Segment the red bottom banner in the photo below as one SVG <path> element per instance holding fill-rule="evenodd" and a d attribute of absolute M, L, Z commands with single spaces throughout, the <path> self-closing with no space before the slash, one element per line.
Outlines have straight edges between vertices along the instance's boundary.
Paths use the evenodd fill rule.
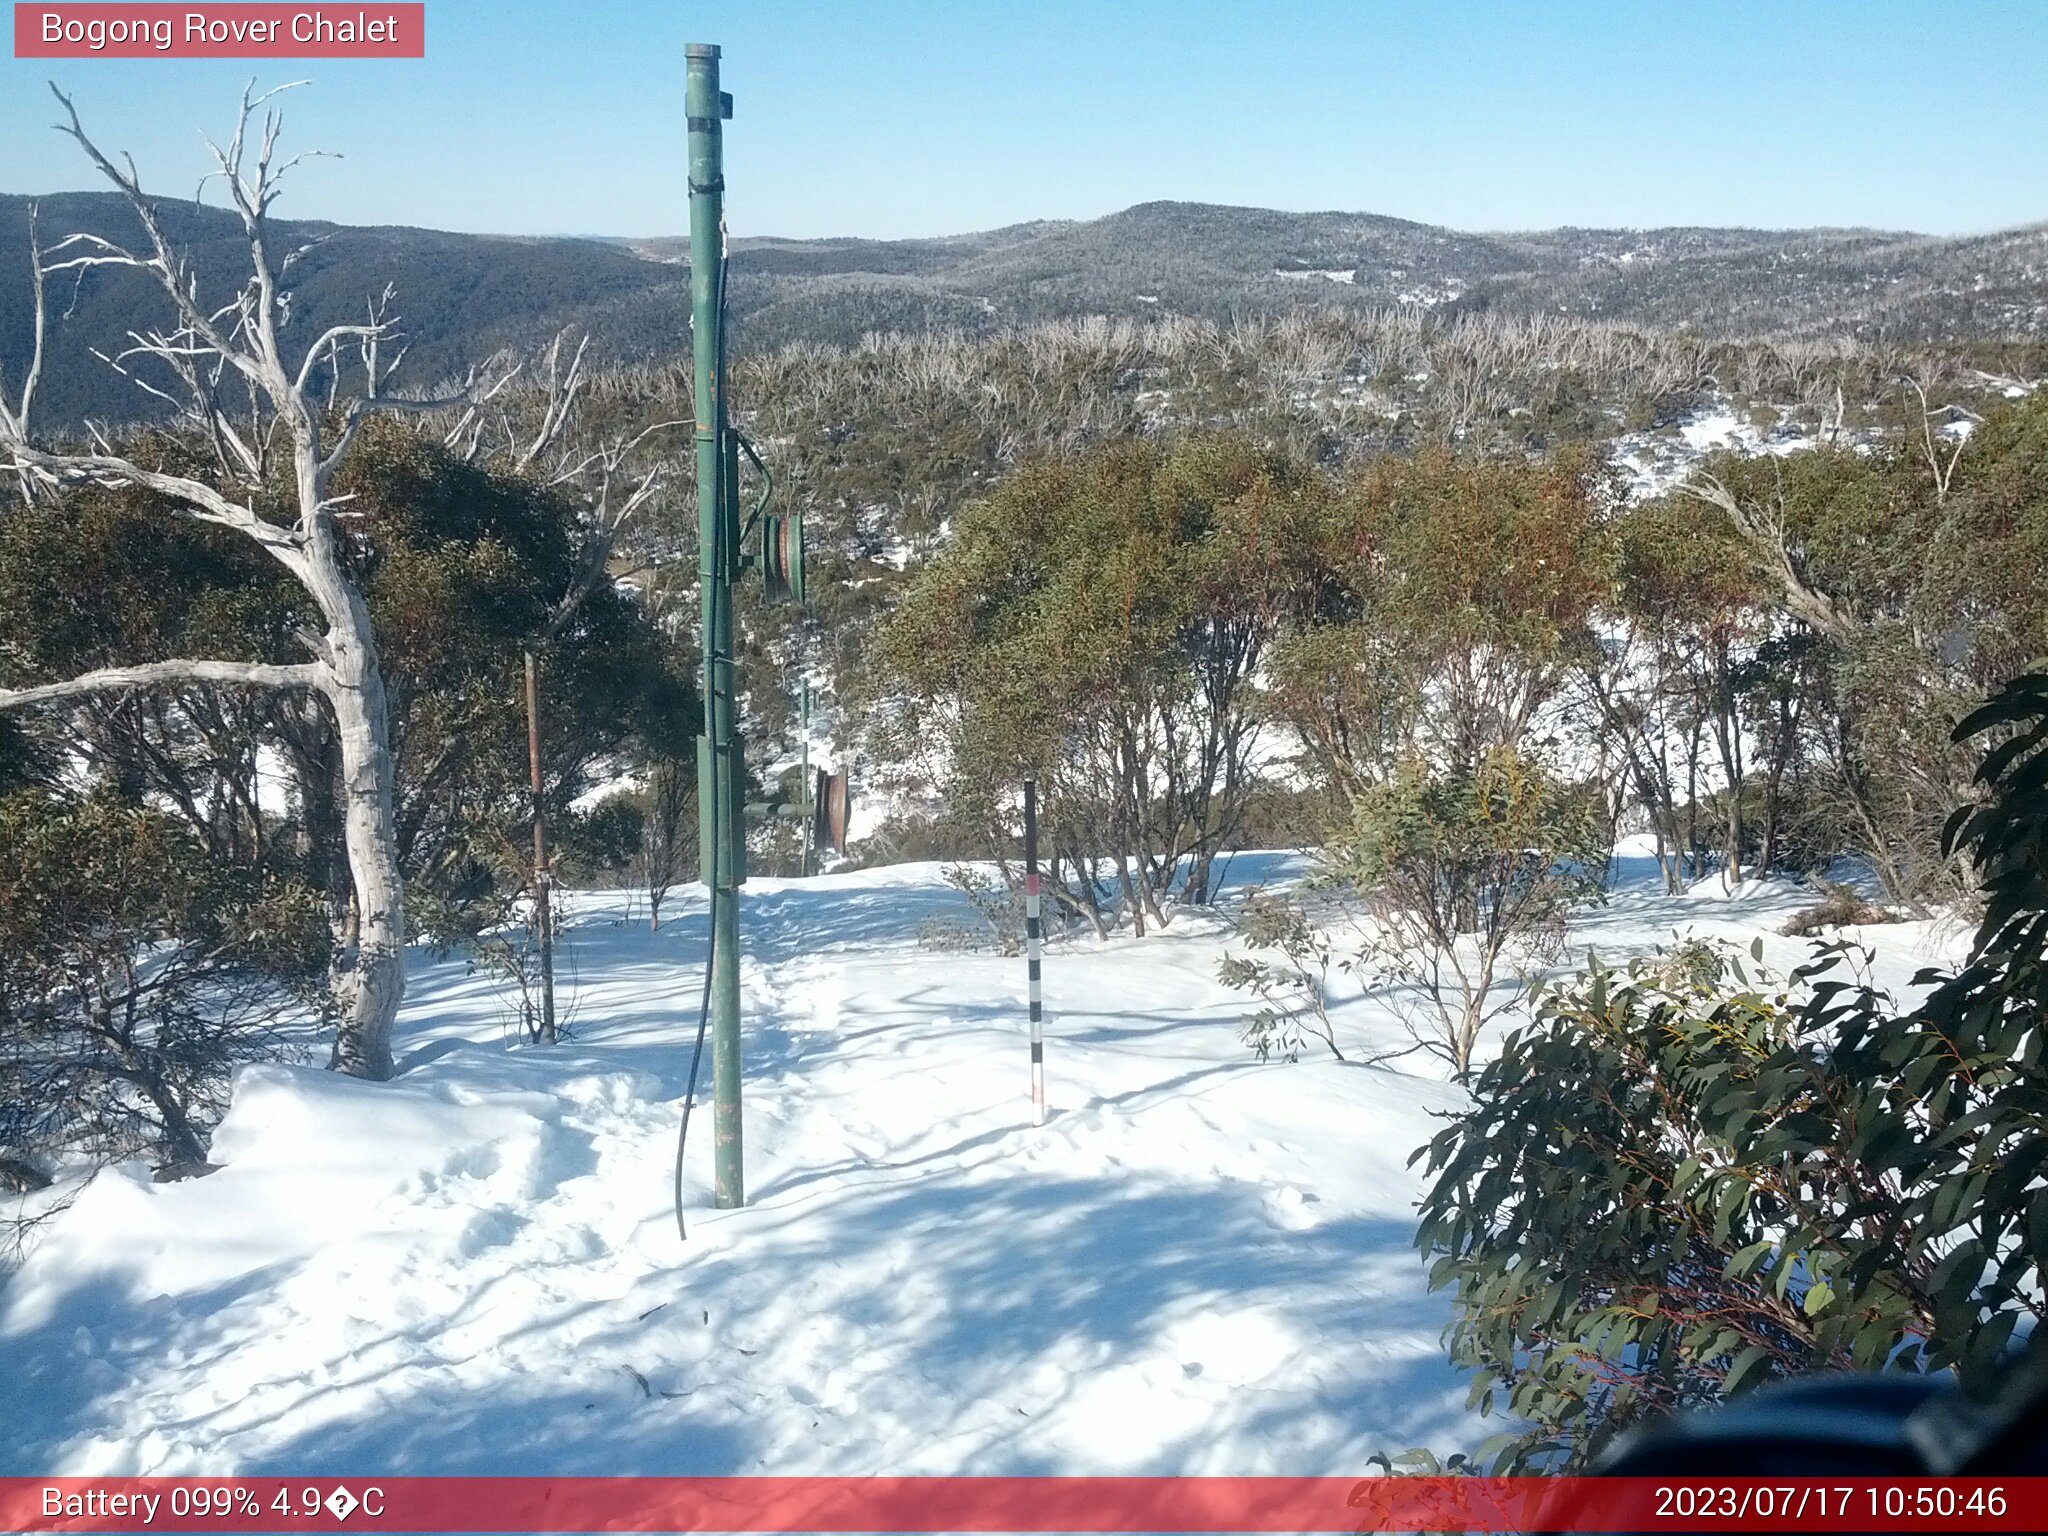
<path fill-rule="evenodd" d="M 1679 1478 L 883 1477 L 361 1477 L 336 1478 L 0 1478 L 0 1530 L 11 1532 L 596 1532 L 600 1531 L 885 1533 L 1370 1532 L 2048 1531 L 2048 1479 Z"/>

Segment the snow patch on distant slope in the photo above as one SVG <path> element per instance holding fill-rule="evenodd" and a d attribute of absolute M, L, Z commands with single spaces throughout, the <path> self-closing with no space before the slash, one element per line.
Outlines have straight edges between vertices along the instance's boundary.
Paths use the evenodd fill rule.
<path fill-rule="evenodd" d="M 1739 454 L 1783 456 L 1811 449 L 1817 442 L 1810 434 L 1778 428 L 1767 432 L 1739 416 L 1725 403 L 1701 410 L 1671 429 L 1625 433 L 1613 439 L 1608 448 L 1610 459 L 1623 473 L 1626 493 L 1631 500 L 1646 500 L 1665 495 L 1684 482 L 1703 458 L 1725 449 Z"/>

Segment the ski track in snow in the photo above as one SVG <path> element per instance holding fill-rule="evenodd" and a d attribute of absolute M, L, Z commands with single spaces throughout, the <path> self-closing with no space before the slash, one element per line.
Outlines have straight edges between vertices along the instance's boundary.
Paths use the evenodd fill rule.
<path fill-rule="evenodd" d="M 1363 1473 L 1374 1451 L 1467 1446 L 1483 1436 L 1438 1340 L 1451 1305 L 1427 1292 L 1411 1232 L 1420 1176 L 1405 1163 L 1460 1095 L 1425 1065 L 1255 1064 L 1236 1037 L 1244 1002 L 1214 980 L 1225 932 L 1212 916 L 1186 913 L 1165 936 L 1056 944 L 1047 957 L 1049 1123 L 1029 1125 L 1023 960 L 920 951 L 918 923 L 961 904 L 932 864 L 748 886 L 743 912 L 748 1208 L 711 1209 L 709 1102 L 691 1126 L 686 1244 L 678 1242 L 669 1201 L 674 1135 L 701 989 L 702 901 L 686 890 L 659 935 L 626 920 L 623 894 L 569 897 L 575 1039 L 549 1050 L 509 1047 L 489 981 L 418 952 L 400 1029 L 398 1080 L 378 1086 L 282 1065 L 244 1069 L 207 1178 L 157 1187 L 137 1164 L 102 1173 L 0 1292 L 0 1474 Z M 1783 883 L 1663 896 L 1637 856 L 1610 901 L 1577 924 L 1574 947 L 1620 959 L 1690 929 L 1747 941 L 1812 897 Z M 1347 1047 L 1388 1046 L 1406 1039 L 1382 1004 L 1354 998 L 1339 1015 Z M 1898 985 L 1943 937 L 1906 925 L 1885 929 L 1880 980 Z M 1236 884 L 1299 870 L 1283 855 L 1240 855 Z M 1801 950 L 1779 938 L 1770 957 L 1789 965 Z"/>

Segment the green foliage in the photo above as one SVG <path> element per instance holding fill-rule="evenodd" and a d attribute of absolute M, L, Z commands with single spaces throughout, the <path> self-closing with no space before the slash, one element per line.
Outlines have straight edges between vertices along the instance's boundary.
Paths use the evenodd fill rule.
<path fill-rule="evenodd" d="M 2048 401 L 2037 395 L 1990 405 L 1966 444 L 1936 438 L 1913 393 L 1909 423 L 1867 452 L 1836 446 L 1784 457 L 1720 456 L 1707 467 L 1749 513 L 1745 530 L 1682 501 L 1629 514 L 1639 557 L 1624 561 L 1624 599 L 1633 621 L 1663 642 L 1674 687 L 1664 690 L 1676 711 L 1713 724 L 1722 739 L 1722 777 L 1739 784 L 1747 772 L 1763 787 L 1765 819 L 1776 829 L 1781 793 L 1804 775 L 1834 814 L 1806 826 L 1869 858 L 1890 898 L 1916 910 L 1962 893 L 1963 871 L 1939 852 L 1944 821 L 1970 798 L 1970 760 L 1948 734 L 1956 717 L 2048 649 L 2048 477 L 2040 468 L 2048 437 Z M 1834 618 L 1820 623 L 1787 595 L 1794 586 L 1817 596 Z M 1746 723 L 1762 761 L 1746 765 L 1731 723 Z M 1732 855 L 1746 833 L 1739 813 L 1728 818 L 1725 844 Z M 1762 643 L 1760 624 L 1781 636 Z"/>
<path fill-rule="evenodd" d="M 1206 900 L 1212 859 L 1235 838 L 1250 790 L 1257 670 L 1298 583 L 1301 532 L 1320 506 L 1323 482 L 1238 439 L 1196 438 L 1165 447 L 1141 440 L 1112 442 L 1082 457 L 1030 464 L 961 515 L 946 551 L 920 575 L 880 638 L 886 673 L 911 701 L 899 737 L 935 753 L 953 811 L 993 840 L 1004 821 L 1003 798 L 1027 774 L 1040 781 L 1046 832 L 1056 858 L 1089 870 L 1098 854 L 1132 862 L 1121 870 L 1131 904 L 1160 919 L 1159 899 L 1177 883 L 1190 901 Z"/>
<path fill-rule="evenodd" d="M 0 661 L 11 681 L 52 682 L 93 668 L 191 656 L 271 662 L 297 661 L 290 632 L 306 602 L 291 578 L 244 536 L 183 519 L 164 501 L 127 490 L 83 487 L 8 510 L 0 520 L 0 608 L 11 620 L 0 638 Z M 180 471 L 188 468 L 173 441 L 155 439 L 139 444 L 142 460 Z"/>
<path fill-rule="evenodd" d="M 1593 651 L 1591 623 L 1611 582 L 1598 463 L 1580 451 L 1565 449 L 1536 462 L 1523 457 L 1460 457 L 1434 449 L 1408 458 L 1373 459 L 1344 474 L 1330 503 L 1310 525 L 1296 567 L 1303 593 L 1274 652 L 1268 709 L 1300 738 L 1310 765 L 1342 797 L 1351 797 L 1392 775 L 1404 754 L 1469 771 L 1490 747 L 1523 748 L 1541 709 L 1554 699 L 1573 666 Z"/>
<path fill-rule="evenodd" d="M 1254 994 L 1263 1005 L 1245 1018 L 1241 1037 L 1262 1063 L 1275 1056 L 1292 1064 L 1311 1040 L 1320 1042 L 1338 1060 L 1344 1060 L 1329 1012 L 1330 970 L 1349 971 L 1353 963 L 1340 955 L 1334 938 L 1316 921 L 1317 915 L 1296 899 L 1255 887 L 1245 893 L 1237 917 L 1237 934 L 1250 953 L 1225 955 L 1219 959 L 1218 976 L 1224 985 Z M 1277 959 L 1262 958 L 1258 951 L 1271 952 Z"/>
<path fill-rule="evenodd" d="M 1495 912 L 1519 902 L 1525 924 L 1551 923 L 1585 892 L 1590 872 L 1561 862 L 1596 857 L 1598 825 L 1587 796 L 1510 746 L 1490 749 L 1477 763 L 1437 774 L 1418 758 L 1404 758 L 1393 777 L 1360 793 L 1348 834 L 1324 852 L 1327 873 L 1368 891 L 1404 884 L 1435 893 L 1426 903 L 1440 910 L 1445 932 L 1474 932 Z"/>
<path fill-rule="evenodd" d="M 595 546 L 567 502 L 524 481 L 461 463 L 418 432 L 381 424 L 363 435 L 339 484 L 360 535 L 354 551 L 384 663 L 398 773 L 400 854 L 410 881 L 429 884 L 457 924 L 464 893 L 498 889 L 523 879 L 520 846 L 530 797 L 523 678 L 525 652 L 537 651 L 543 775 L 550 815 L 567 821 L 567 804 L 589 786 L 588 773 L 642 734 L 670 734 L 675 719 L 693 720 L 697 702 L 685 659 L 672 654 L 631 599 L 586 570 Z M 566 623 L 553 620 L 573 600 Z"/>
<path fill-rule="evenodd" d="M 1968 645 L 1963 665 L 1982 693 L 2048 654 L 2048 400 L 2039 393 L 1990 408 L 1962 453 L 1938 524 L 1923 554 L 1912 613 L 1921 630 L 1949 638 L 1951 651 Z"/>
<path fill-rule="evenodd" d="M 1540 996 L 1536 1016 L 1472 1084 L 1472 1107 L 1417 1154 L 1434 1176 L 1418 1235 L 1436 1286 L 1455 1288 L 1459 1314 L 1448 1335 L 1453 1359 L 1474 1368 L 1473 1402 L 1503 1407 L 1526 1426 L 1496 1456 L 1495 1471 L 1582 1468 L 1617 1431 L 1649 1413 L 1719 1398 L 1782 1374 L 1826 1367 L 1944 1369 L 1975 1378 L 1998 1360 L 2019 1323 L 2048 1315 L 2039 1255 L 2048 1250 L 2048 1134 L 2042 1126 L 2048 832 L 2048 676 L 2018 678 L 1958 729 L 1958 739 L 1996 734 L 1978 773 L 1989 798 L 1953 821 L 1950 846 L 1976 863 L 1988 905 L 1969 965 L 1953 976 L 1921 975 L 1934 989 L 1917 1009 L 1901 1013 L 1869 985 L 1837 976 L 1849 955 L 1833 945 L 1788 984 L 1747 973 L 1735 957 L 1695 946 L 1619 973 L 1602 966 Z"/>
<path fill-rule="evenodd" d="M 645 834 L 646 812 L 631 795 L 612 794 L 586 810 L 549 825 L 548 832 L 552 848 L 551 859 L 558 882 L 573 887 L 613 885 L 630 870 Z"/>
<path fill-rule="evenodd" d="M 1369 460 L 1346 480 L 1344 535 L 1352 554 L 1339 568 L 1377 617 L 1417 627 L 1417 642 L 1440 654 L 1462 654 L 1483 647 L 1512 652 L 1527 668 L 1549 667 L 1586 642 L 1582 629 L 1606 589 L 1600 496 L 1606 474 L 1596 457 L 1580 449 L 1561 450 L 1535 462 L 1512 456 L 1460 458 L 1434 448 L 1409 458 Z"/>
<path fill-rule="evenodd" d="M 1856 1196 L 1854 1163 L 1804 1164 L 1798 1152 L 1772 1157 L 1771 1140 L 1813 1118 L 1805 1059 L 1793 1044 L 1791 1000 L 1782 987 L 1748 985 L 1730 958 L 1689 949 L 1659 964 L 1636 962 L 1619 974 L 1600 965 L 1542 998 L 1533 1024 L 1512 1034 L 1472 1087 L 1473 1107 L 1420 1152 L 1436 1181 L 1423 1202 L 1418 1244 L 1433 1258 L 1431 1285 L 1455 1287 L 1458 1313 L 1448 1337 L 1453 1360 L 1475 1369 L 1471 1398 L 1486 1413 L 1498 1403 L 1530 1427 L 1499 1454 L 1497 1472 L 1579 1469 L 1617 1432 L 1645 1415 L 1702 1402 L 1766 1378 L 1823 1364 L 1850 1364 L 1852 1341 L 1822 1324 L 1827 1290 L 1845 1276 L 1847 1256 L 1821 1232 L 1786 1232 L 1808 1207 L 1848 1206 Z M 1878 1294 L 1857 1364 L 1882 1363 L 1921 1319 L 1889 1292 Z"/>
<path fill-rule="evenodd" d="M 31 787 L 46 787 L 54 782 L 59 772 L 60 760 L 56 745 L 23 729 L 19 721 L 8 715 L 0 715 L 0 796 Z"/>
<path fill-rule="evenodd" d="M 537 649 L 546 808 L 564 827 L 592 772 L 637 738 L 687 736 L 697 703 L 688 660 L 664 642 L 640 607 L 591 568 L 604 549 L 566 500 L 539 485 L 462 462 L 411 425 L 379 420 L 366 429 L 336 482 L 348 561 L 370 607 L 391 709 L 399 851 L 418 932 L 449 937 L 486 923 L 489 898 L 524 883 L 529 796 L 523 666 L 526 650 Z M 247 539 L 193 522 L 143 492 L 84 488 L 0 516 L 0 606 L 11 618 L 0 638 L 0 678 L 11 684 L 50 681 L 108 665 L 186 656 L 290 662 L 304 657 L 295 632 L 311 619 L 303 593 Z M 335 732 L 316 700 L 192 686 L 170 693 L 90 699 L 58 712 L 0 725 L 0 772 L 28 776 L 54 755 L 82 754 L 90 775 L 169 806 L 216 857 L 251 862 L 295 858 L 307 880 L 339 900 L 344 889 Z M 292 809 L 284 825 L 259 810 L 257 763 L 263 747 L 284 765 Z M 178 441 L 153 436 L 144 457 L 184 468 Z"/>
<path fill-rule="evenodd" d="M 1410 1021 L 1420 1042 L 1464 1077 L 1484 1027 L 1516 1001 L 1496 986 L 1504 969 L 1519 959 L 1535 963 L 1555 953 L 1572 908 L 1599 895 L 1607 842 L 1597 800 L 1587 787 L 1571 785 L 1512 747 L 1489 748 L 1475 764 L 1434 771 L 1418 757 L 1404 759 L 1393 776 L 1356 794 L 1350 826 L 1321 853 L 1318 882 L 1355 891 L 1372 923 L 1359 967 L 1380 981 L 1415 990 L 1422 1001 Z"/>
<path fill-rule="evenodd" d="M 71 801 L 30 789 L 0 802 L 0 1157 L 29 1163 L 78 1155 L 103 1163 L 146 1151 L 169 1163 L 199 1162 L 234 1064 L 284 1051 L 277 1023 L 319 982 L 331 938 L 317 894 L 287 877 L 214 859 L 176 819 L 105 794 Z"/>
<path fill-rule="evenodd" d="M 2033 672 L 2013 678 L 1998 694 L 1960 721 L 1954 733 L 1959 742 L 1997 732 L 1999 738 L 1980 762 L 1976 781 L 1990 792 L 1982 803 L 1957 811 L 1944 834 L 1944 853 L 1969 855 L 1981 874 L 1986 907 L 1975 942 L 1976 961 L 2017 970 L 2038 963 L 2048 931 L 2048 750 L 2048 674 Z"/>
<path fill-rule="evenodd" d="M 303 658 L 291 631 L 307 617 L 303 594 L 277 564 L 239 535 L 182 519 L 163 501 L 134 492 L 85 487 L 9 509 L 0 518 L 0 614 L 0 679 L 11 685 L 61 680 L 97 668 L 189 656 L 280 663 Z M 135 799 L 154 789 L 216 857 L 246 861 L 266 860 L 274 853 L 255 813 L 256 746 L 278 717 L 281 702 L 236 689 L 192 689 L 177 700 L 165 695 L 88 698 L 59 713 L 15 714 L 0 724 L 0 758 L 11 740 L 22 755 L 21 776 L 51 782 L 54 764 L 81 758 L 89 773 Z M 181 473 L 192 469 L 175 440 L 153 436 L 134 446 L 142 462 Z"/>
<path fill-rule="evenodd" d="M 1658 500 L 1629 507 L 1615 520 L 1616 604 L 1621 617 L 1668 631 L 1687 631 L 1702 637 L 1767 607 L 1775 596 L 1759 552 L 1724 519 L 1703 515 L 1697 504 L 1673 500 Z"/>

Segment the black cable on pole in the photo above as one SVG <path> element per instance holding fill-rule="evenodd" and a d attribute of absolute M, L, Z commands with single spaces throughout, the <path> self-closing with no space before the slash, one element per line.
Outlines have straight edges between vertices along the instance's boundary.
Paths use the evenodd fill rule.
<path fill-rule="evenodd" d="M 707 908 L 709 935 L 699 1025 L 678 1136 L 674 1174 L 674 1209 L 679 1239 L 686 1242 L 688 1237 L 683 1214 L 683 1182 L 684 1156 L 694 1097 L 709 1020 L 713 969 L 716 957 L 717 923 Z"/>
<path fill-rule="evenodd" d="M 683 1214 L 684 1157 L 705 1040 L 708 1029 L 717 943 L 716 899 L 717 861 L 714 853 L 707 909 L 708 936 L 699 1024 L 678 1135 L 674 1171 L 674 1212 L 680 1241 L 687 1241 L 688 1235 Z M 722 256 L 719 268 L 717 310 L 719 318 L 719 382 L 723 389 L 726 310 L 726 259 Z M 715 750 L 703 754 L 709 766 L 710 783 L 698 785 L 700 808 L 708 792 L 715 817 L 718 801 L 716 788 L 719 769 Z M 713 686 L 714 666 L 706 664 L 707 687 Z M 709 654 L 712 638 L 708 633 L 705 638 L 708 664 L 712 659 Z"/>

